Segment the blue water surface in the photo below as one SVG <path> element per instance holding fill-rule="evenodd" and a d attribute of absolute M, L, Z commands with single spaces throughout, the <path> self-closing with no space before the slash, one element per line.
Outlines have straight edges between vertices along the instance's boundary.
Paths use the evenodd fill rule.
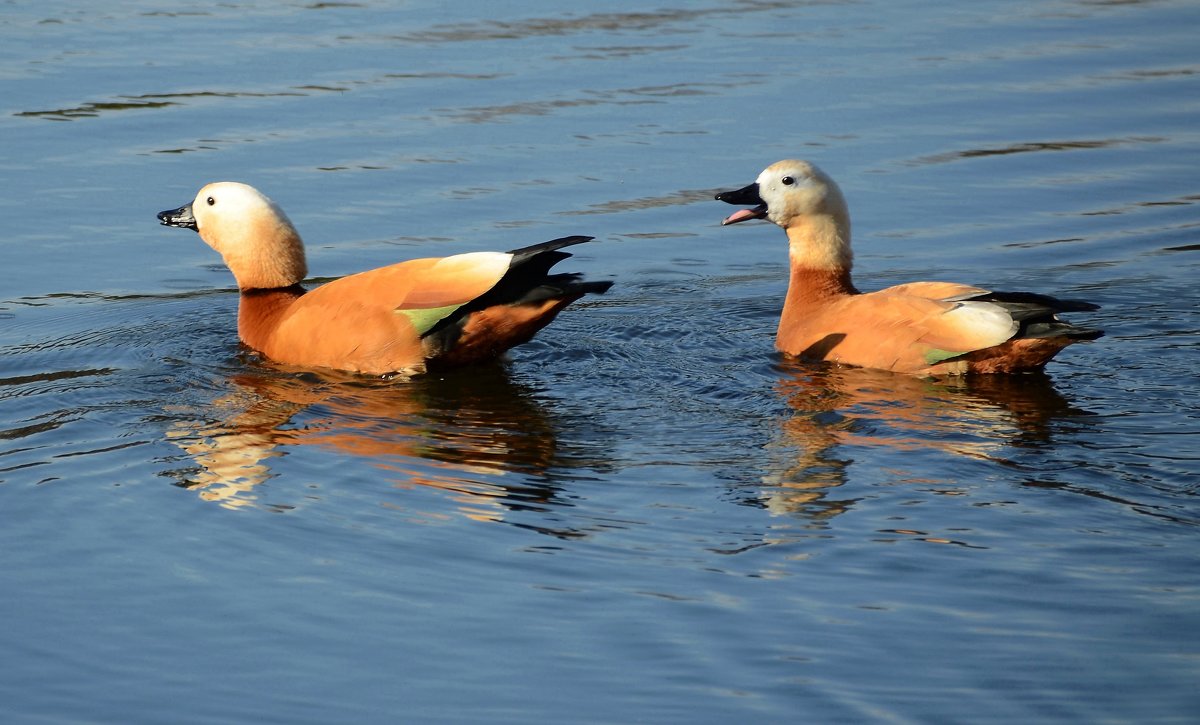
<path fill-rule="evenodd" d="M 735 0 L 667 4 L 512 2 L 9 2 L 0 5 L 0 521 L 0 714 L 11 723 L 650 722 L 1193 722 L 1200 707 L 1198 309 L 1200 6 L 1190 2 L 807 2 Z M 307 241 L 311 273 L 323 280 L 413 257 L 514 247 L 572 233 L 597 236 L 562 267 L 616 282 L 610 293 L 574 304 L 534 340 L 498 363 L 404 382 L 277 368 L 237 345 L 233 277 L 193 233 L 158 226 L 154 213 L 186 203 L 206 181 L 252 182 L 284 207 Z M 723 228 L 715 192 L 747 185 L 770 161 L 809 157 L 840 181 L 854 214 L 857 285 L 867 290 L 914 279 L 944 279 L 1093 300 L 1103 308 L 1077 321 L 1105 329 L 1104 339 L 1065 350 L 1040 376 L 943 382 L 785 361 L 772 346 L 788 275 L 783 233 L 764 222 Z"/>

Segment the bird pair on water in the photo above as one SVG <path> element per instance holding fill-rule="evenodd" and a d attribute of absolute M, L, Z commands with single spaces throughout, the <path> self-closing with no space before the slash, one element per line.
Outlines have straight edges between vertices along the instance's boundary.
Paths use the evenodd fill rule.
<path fill-rule="evenodd" d="M 507 252 L 476 252 L 441 258 L 416 259 L 348 276 L 307 292 L 300 284 L 308 273 L 301 238 L 282 210 L 254 188 L 241 183 L 219 182 L 203 187 L 191 204 L 157 214 L 163 225 L 190 228 L 219 253 L 236 278 L 240 292 L 238 335 L 246 345 L 276 362 L 305 367 L 323 367 L 370 374 L 411 373 L 491 359 L 530 339 L 568 305 L 588 293 L 605 293 L 612 281 L 583 281 L 578 274 L 551 273 L 552 266 L 570 256 L 563 248 L 592 240 L 585 236 L 566 237 Z M 798 357 L 921 375 L 1024 372 L 1042 368 L 1059 350 L 1076 341 L 1095 339 L 1102 332 L 1074 326 L 1057 318 L 1059 312 L 1096 310 L 1097 305 L 1024 292 L 1009 293 L 949 282 L 914 282 L 863 294 L 851 282 L 850 220 L 846 202 L 835 182 L 811 163 L 790 159 L 770 165 L 750 186 L 716 195 L 716 199 L 745 207 L 724 219 L 724 225 L 765 218 L 783 228 L 789 239 L 790 281 L 775 344 L 780 351 Z"/>

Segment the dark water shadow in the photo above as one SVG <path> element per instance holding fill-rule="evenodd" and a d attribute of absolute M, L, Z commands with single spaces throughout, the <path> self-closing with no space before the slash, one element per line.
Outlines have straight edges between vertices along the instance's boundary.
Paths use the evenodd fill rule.
<path fill-rule="evenodd" d="M 973 149 L 958 150 L 925 156 L 913 160 L 907 163 L 914 166 L 940 164 L 981 157 L 1031 153 L 1075 151 L 1101 149 L 1122 146 L 1160 143 L 1167 140 L 1161 137 L 1149 136 L 1137 136 L 1124 138 L 1086 139 L 1027 142 L 1014 143 L 1003 146 Z"/>
<path fill-rule="evenodd" d="M 278 477 L 279 459 L 298 447 L 313 447 L 335 454 L 326 477 L 335 479 L 340 455 L 359 460 L 345 462 L 360 471 L 362 459 L 398 488 L 425 487 L 446 491 L 461 514 L 479 520 L 502 520 L 507 510 L 553 507 L 560 492 L 546 475 L 552 467 L 571 466 L 570 457 L 559 455 L 557 425 L 532 390 L 512 381 L 504 365 L 494 364 L 401 380 L 388 380 L 325 372 L 299 372 L 266 365 L 251 366 L 228 376 L 225 393 L 212 402 L 210 419 L 177 421 L 167 432 L 168 439 L 187 454 L 191 465 L 171 473 L 179 485 L 194 491 L 203 499 L 230 508 L 261 506 L 261 486 Z M 274 510 L 289 510 L 288 505 L 271 505 Z M 549 532 L 571 537 L 572 531 Z"/>
<path fill-rule="evenodd" d="M 767 476 L 759 503 L 775 513 L 797 515 L 819 523 L 849 511 L 860 497 L 838 492 L 850 479 L 849 468 L 855 463 L 853 450 L 882 449 L 901 457 L 930 452 L 939 458 L 941 468 L 928 475 L 954 477 L 953 462 L 957 459 L 982 461 L 1001 466 L 1015 466 L 1008 456 L 1016 448 L 1051 445 L 1056 421 L 1089 415 L 1061 395 L 1047 375 L 991 376 L 938 380 L 863 369 L 784 360 L 776 390 L 791 413 L 782 422 L 770 449 L 779 467 Z"/>

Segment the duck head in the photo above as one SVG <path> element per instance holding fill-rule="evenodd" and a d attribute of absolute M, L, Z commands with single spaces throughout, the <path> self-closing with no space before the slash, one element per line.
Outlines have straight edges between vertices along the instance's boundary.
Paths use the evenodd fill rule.
<path fill-rule="evenodd" d="M 722 225 L 731 225 L 754 219 L 766 219 L 785 229 L 792 244 L 792 258 L 802 257 L 816 266 L 849 268 L 851 260 L 850 243 L 850 222 L 847 204 L 838 185 L 814 164 L 801 160 L 784 160 L 773 164 L 762 171 L 755 182 L 743 188 L 717 194 L 715 199 L 731 204 L 750 207 L 735 212 L 722 221 Z"/>
<path fill-rule="evenodd" d="M 218 182 L 203 186 L 192 202 L 176 209 L 160 212 L 157 217 L 162 225 L 195 230 L 208 245 L 220 253 L 242 289 L 265 289 L 286 287 L 299 283 L 308 274 L 302 240 L 287 216 L 273 201 L 251 186 L 236 182 Z"/>

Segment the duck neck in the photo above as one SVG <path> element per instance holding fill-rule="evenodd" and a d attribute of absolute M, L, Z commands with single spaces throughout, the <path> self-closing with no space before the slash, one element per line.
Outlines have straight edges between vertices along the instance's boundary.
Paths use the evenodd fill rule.
<path fill-rule="evenodd" d="M 259 351 L 263 351 L 271 334 L 277 327 L 284 315 L 293 303 L 305 293 L 305 289 L 297 283 L 287 287 L 267 289 L 242 289 L 240 295 L 238 321 L 239 338 L 248 346 Z"/>
<path fill-rule="evenodd" d="M 787 228 L 789 240 L 790 274 L 789 287 L 779 323 L 779 336 L 803 330 L 820 308 L 842 298 L 858 293 L 851 280 L 852 257 L 850 253 L 848 229 L 840 228 L 836 225 L 818 225 L 806 224 Z"/>
<path fill-rule="evenodd" d="M 802 218 L 787 227 L 791 276 L 788 295 L 788 306 L 798 305 L 803 306 L 837 296 L 857 294 L 851 279 L 853 257 L 850 246 L 849 224 L 831 215 Z"/>
<path fill-rule="evenodd" d="M 211 229 L 202 229 L 200 233 L 205 242 L 221 253 L 226 265 L 234 275 L 239 287 L 244 290 L 260 290 L 283 289 L 299 283 L 307 276 L 306 257 L 302 240 L 290 222 L 279 213 L 261 218 L 254 218 L 232 231 L 219 225 Z M 232 237 L 236 243 L 224 243 Z"/>
<path fill-rule="evenodd" d="M 859 294 L 852 283 L 849 269 L 834 271 L 792 265 L 785 308 L 802 308 L 821 303 L 837 297 Z"/>

